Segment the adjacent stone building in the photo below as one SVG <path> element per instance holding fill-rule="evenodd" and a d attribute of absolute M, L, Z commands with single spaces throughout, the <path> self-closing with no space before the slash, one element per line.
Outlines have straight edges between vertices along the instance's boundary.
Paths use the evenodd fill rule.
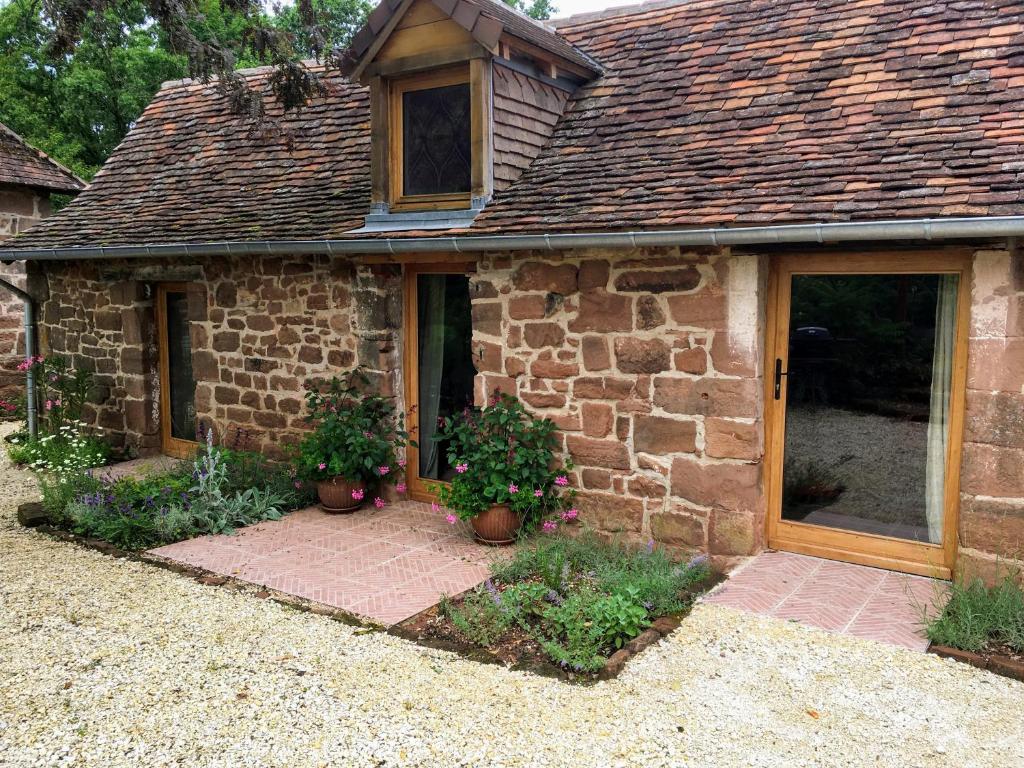
<path fill-rule="evenodd" d="M 541 25 L 489 0 L 382 3 L 353 43 L 346 74 L 324 74 L 329 94 L 285 115 L 271 99 L 267 69 L 246 73 L 249 84 L 266 93 L 270 127 L 255 133 L 212 84 L 168 82 L 89 190 L 67 209 L 0 252 L 29 262 L 44 346 L 96 371 L 100 390 L 88 416 L 126 451 L 143 454 L 188 449 L 198 422 L 276 457 L 301 434 L 305 384 L 361 366 L 428 433 L 432 416 L 507 391 L 558 425 L 586 524 L 637 543 L 652 540 L 681 551 L 707 551 L 723 566 L 767 546 L 938 576 L 1024 558 L 1024 261 L 1015 239 L 1024 233 L 1024 127 L 1006 104 L 1024 97 L 1024 13 L 1011 1 L 922 8 L 912 0 L 834 5 L 798 0 L 762 7 L 722 3 L 659 2 Z M 412 455 L 415 479 L 444 479 L 444 463 Z"/>
<path fill-rule="evenodd" d="M 0 123 L 0 242 L 25 230 L 52 213 L 51 195 L 75 195 L 85 187 L 84 183 L 68 170 L 41 152 L 31 147 L 4 125 Z M 24 349 L 22 326 L 23 310 L 22 300 L 6 291 L 0 291 L 0 397 L 10 397 L 22 379 L 14 369 Z M 23 264 L 0 264 L 0 278 L 21 288 L 25 288 L 25 272 Z"/>

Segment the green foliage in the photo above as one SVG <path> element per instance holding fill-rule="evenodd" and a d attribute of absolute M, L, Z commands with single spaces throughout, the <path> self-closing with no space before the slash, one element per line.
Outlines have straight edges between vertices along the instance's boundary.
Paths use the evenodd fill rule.
<path fill-rule="evenodd" d="M 529 546 L 521 545 L 513 559 L 493 566 L 493 579 L 469 595 L 459 607 L 448 603 L 444 611 L 458 631 L 469 640 L 484 646 L 495 644 L 513 625 L 529 634 L 553 661 L 575 671 L 594 672 L 602 667 L 608 655 L 642 632 L 654 617 L 679 612 L 689 607 L 695 591 L 711 576 L 706 557 L 699 557 L 683 565 L 652 547 L 639 550 L 599 540 L 594 534 L 587 532 L 577 538 L 545 537 Z"/>
<path fill-rule="evenodd" d="M 106 441 L 95 435 L 88 434 L 84 425 L 80 424 L 74 425 L 68 424 L 61 427 L 56 435 L 48 435 L 32 440 L 25 434 L 13 437 L 7 446 L 8 455 L 12 463 L 24 465 L 34 471 L 44 473 L 63 473 L 104 466 L 109 459 L 110 447 Z"/>
<path fill-rule="evenodd" d="M 295 458 L 296 470 L 306 480 L 317 481 L 339 476 L 350 481 L 362 480 L 366 482 L 395 482 L 400 476 L 397 450 L 409 442 L 404 426 L 404 415 L 396 413 L 392 400 L 370 391 L 367 377 L 357 370 L 343 378 L 334 377 L 328 382 L 317 382 L 307 391 L 306 400 L 309 413 L 305 420 L 314 430 L 299 444 Z"/>
<path fill-rule="evenodd" d="M 991 588 L 978 579 L 970 581 L 959 580 L 953 583 L 948 601 L 940 614 L 927 620 L 925 625 L 928 639 L 934 643 L 977 652 L 1004 645 L 1016 652 L 1024 652 L 1024 592 L 1012 574 L 1007 576 Z"/>
<path fill-rule="evenodd" d="M 562 469 L 555 468 L 556 428 L 552 420 L 532 418 L 517 399 L 506 394 L 499 394 L 483 409 L 466 409 L 462 414 L 444 419 L 435 439 L 448 442 L 448 462 L 457 472 L 450 484 L 430 487 L 441 503 L 463 519 L 469 519 L 495 504 L 507 504 L 523 517 L 526 528 L 537 523 L 546 515 L 562 510 L 571 503 L 576 492 L 567 488 L 568 480 Z"/>
<path fill-rule="evenodd" d="M 52 45 L 55 31 L 52 18 L 46 13 L 47 5 L 29 0 L 14 0 L 0 9 L 0 120 L 28 141 L 86 179 L 90 179 L 121 140 L 164 80 L 183 77 L 187 70 L 185 58 L 169 53 L 159 29 L 152 24 L 141 1 L 119 0 L 98 6 L 104 10 L 83 10 L 80 40 L 73 51 L 56 51 Z"/>
<path fill-rule="evenodd" d="M 506 4 L 535 19 L 544 20 L 551 18 L 558 10 L 556 6 L 549 0 L 503 0 Z"/>
<path fill-rule="evenodd" d="M 129 477 L 113 479 L 82 472 L 42 475 L 43 505 L 53 521 L 82 535 L 102 539 L 128 550 L 144 549 L 204 534 L 230 533 L 236 528 L 269 519 L 278 519 L 288 510 L 302 506 L 309 500 L 306 491 L 295 488 L 286 468 L 275 467 L 251 454 L 225 450 L 209 444 L 193 463 L 183 462 L 172 470 L 140 479 Z"/>
<path fill-rule="evenodd" d="M 318 51 L 346 48 L 353 35 L 364 25 L 369 13 L 375 5 L 367 0 L 312 0 L 311 4 L 319 23 L 317 29 L 312 30 L 303 23 L 302 15 L 295 4 L 283 6 L 271 20 L 272 25 L 277 29 L 288 33 L 292 47 L 300 55 L 307 58 L 315 58 Z"/>

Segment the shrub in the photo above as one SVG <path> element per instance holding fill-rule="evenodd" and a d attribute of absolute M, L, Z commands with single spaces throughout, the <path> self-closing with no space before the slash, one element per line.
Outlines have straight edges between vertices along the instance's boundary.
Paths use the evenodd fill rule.
<path fill-rule="evenodd" d="M 461 519 L 469 519 L 497 504 L 507 504 L 522 517 L 526 531 L 547 516 L 552 516 L 569 506 L 575 494 L 564 471 L 555 467 L 555 424 L 549 419 L 531 418 L 517 398 L 499 393 L 483 409 L 466 409 L 461 415 L 445 418 L 435 439 L 448 442 L 448 461 L 457 470 L 449 485 L 437 485 L 430 488 L 438 497 L 440 503 L 451 510 Z"/>
<path fill-rule="evenodd" d="M 1003 645 L 1016 652 L 1024 652 L 1024 592 L 1012 575 L 1006 575 L 1002 581 L 990 587 L 980 580 L 958 580 L 952 584 L 949 599 L 941 613 L 925 621 L 926 635 L 931 642 L 975 652 L 993 649 Z"/>
<path fill-rule="evenodd" d="M 399 461 L 398 450 L 409 442 L 404 426 L 404 415 L 396 413 L 392 400 L 368 391 L 369 382 L 365 374 L 357 370 L 343 378 L 334 377 L 328 382 L 316 382 L 309 389 L 306 396 L 308 414 L 304 420 L 314 428 L 296 449 L 295 464 L 298 472 L 305 480 L 316 481 L 339 477 L 352 481 L 377 482 L 397 482 L 404 461 Z"/>
<path fill-rule="evenodd" d="M 230 533 L 236 528 L 263 520 L 280 518 L 286 511 L 303 505 L 309 499 L 306 490 L 295 488 L 286 468 L 276 468 L 256 455 L 217 448 L 210 441 L 193 463 L 183 462 L 173 470 L 140 479 L 129 477 L 109 479 L 82 472 L 49 473 L 42 476 L 43 503 L 51 519 L 81 535 L 103 539 L 127 550 L 144 549 L 204 534 Z"/>
<path fill-rule="evenodd" d="M 528 546 L 522 545 L 511 560 L 492 566 L 493 580 L 469 595 L 459 607 L 448 606 L 446 614 L 459 632 L 468 639 L 483 646 L 494 644 L 513 625 L 530 635 L 550 659 L 567 668 L 590 672 L 600 669 L 608 655 L 641 633 L 655 617 L 683 611 L 691 604 L 695 588 L 711 576 L 706 557 L 698 557 L 682 565 L 652 546 L 637 550 L 612 542 L 603 542 L 590 532 L 585 532 L 576 538 L 545 537 Z"/>
<path fill-rule="evenodd" d="M 75 424 L 65 424 L 60 427 L 57 434 L 43 436 L 33 440 L 26 435 L 13 437 L 9 443 L 7 449 L 10 460 L 16 464 L 26 465 L 31 470 L 42 473 L 69 472 L 103 466 L 108 462 L 110 455 L 110 446 L 105 440 L 88 432 L 85 424 L 79 422 Z"/>

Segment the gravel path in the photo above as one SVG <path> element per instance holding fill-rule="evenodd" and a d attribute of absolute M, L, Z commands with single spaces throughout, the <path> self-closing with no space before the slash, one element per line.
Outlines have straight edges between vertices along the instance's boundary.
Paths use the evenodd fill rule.
<path fill-rule="evenodd" d="M 1024 686 L 953 662 L 704 605 L 669 640 L 641 654 L 618 680 L 584 688 L 482 665 L 196 581 L 144 564 L 120 561 L 19 528 L 12 518 L 15 504 L 36 494 L 30 477 L 0 465 L 0 766 L 288 766 L 772 766 L 1024 766 Z"/>

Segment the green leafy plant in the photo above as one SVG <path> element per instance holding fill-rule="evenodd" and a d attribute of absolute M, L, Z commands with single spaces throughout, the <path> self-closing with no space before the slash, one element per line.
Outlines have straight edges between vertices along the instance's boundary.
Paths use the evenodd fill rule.
<path fill-rule="evenodd" d="M 588 530 L 575 537 L 542 537 L 529 545 L 520 545 L 512 559 L 492 566 L 493 579 L 457 605 L 449 603 L 445 613 L 462 636 L 485 647 L 498 641 L 512 626 L 524 631 L 556 663 L 578 672 L 594 672 L 603 666 L 607 656 L 641 633 L 655 617 L 685 611 L 712 574 L 706 557 L 699 556 L 686 563 L 677 562 L 652 545 L 639 549 L 601 540 Z"/>
<path fill-rule="evenodd" d="M 313 482 L 338 477 L 351 481 L 388 482 L 400 484 L 399 493 L 405 490 L 400 478 L 405 459 L 399 459 L 398 450 L 410 443 L 408 434 L 404 427 L 404 414 L 397 413 L 391 399 L 369 391 L 369 379 L 357 369 L 344 378 L 333 377 L 329 382 L 317 382 L 309 387 L 306 397 L 308 412 L 305 421 L 312 426 L 312 431 L 298 446 L 294 461 L 298 474 L 303 478 Z"/>
<path fill-rule="evenodd" d="M 1008 574 L 1000 581 L 990 587 L 979 579 L 955 581 L 950 588 L 949 598 L 941 612 L 925 621 L 926 635 L 931 642 L 974 652 L 989 650 L 1004 646 L 1018 653 L 1024 652 L 1024 593 L 1014 574 Z"/>
<path fill-rule="evenodd" d="M 429 486 L 440 502 L 461 519 L 470 519 L 496 504 L 507 504 L 524 519 L 524 528 L 529 529 L 547 516 L 555 516 L 571 505 L 576 492 L 569 487 L 568 471 L 572 466 L 557 469 L 555 459 L 555 425 L 551 420 L 531 417 L 520 402 L 510 395 L 499 393 L 484 408 L 464 410 L 461 414 L 443 419 L 435 439 L 448 442 L 448 462 L 457 471 L 450 484 Z"/>

